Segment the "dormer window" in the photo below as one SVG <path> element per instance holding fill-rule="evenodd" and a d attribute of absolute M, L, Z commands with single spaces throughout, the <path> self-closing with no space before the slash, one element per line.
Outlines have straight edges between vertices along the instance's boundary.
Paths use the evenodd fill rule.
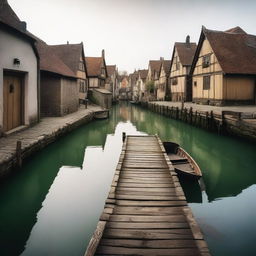
<path fill-rule="evenodd" d="M 204 56 L 203 55 L 203 59 L 202 62 L 203 60 L 202 64 L 203 68 L 206 68 L 210 66 L 210 55 L 209 54 Z"/>
<path fill-rule="evenodd" d="M 101 70 L 101 75 L 104 76 L 105 76 L 105 69 L 103 67 Z"/>

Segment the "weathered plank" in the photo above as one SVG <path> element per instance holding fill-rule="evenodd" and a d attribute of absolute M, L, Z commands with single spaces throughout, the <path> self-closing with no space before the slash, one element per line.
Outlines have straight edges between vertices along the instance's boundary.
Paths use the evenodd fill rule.
<path fill-rule="evenodd" d="M 138 137 L 128 136 L 123 147 L 122 151 L 109 194 L 102 214 L 100 220 L 105 223 L 103 233 L 101 239 L 93 244 L 98 244 L 96 255 L 162 255 L 210 255 L 207 246 L 187 204 L 184 194 L 173 166 L 170 162 L 161 142 L 156 136 L 150 136 Z"/>

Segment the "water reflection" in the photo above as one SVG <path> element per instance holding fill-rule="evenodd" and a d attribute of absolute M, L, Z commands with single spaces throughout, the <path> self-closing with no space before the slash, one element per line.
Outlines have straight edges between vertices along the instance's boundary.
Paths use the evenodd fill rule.
<path fill-rule="evenodd" d="M 256 245 L 253 240 L 256 236 L 256 207 L 254 201 L 256 194 L 256 165 L 255 161 L 256 149 L 254 144 L 250 144 L 230 138 L 216 135 L 128 104 L 122 104 L 114 107 L 109 120 L 96 121 L 76 130 L 40 152 L 24 164 L 24 168 L 0 186 L 0 255 L 34 255 L 83 255 L 86 246 L 95 228 L 109 190 L 114 170 L 120 154 L 122 132 L 129 134 L 158 134 L 163 141 L 173 141 L 179 143 L 199 164 L 203 173 L 204 185 L 199 186 L 183 180 L 182 185 L 193 212 L 203 231 L 213 255 L 252 255 L 256 250 Z"/>
<path fill-rule="evenodd" d="M 35 255 L 83 255 L 86 247 L 95 229 L 98 220 L 103 209 L 105 200 L 109 191 L 113 176 L 113 174 L 119 158 L 122 146 L 122 132 L 129 134 L 143 134 L 136 131 L 136 128 L 129 122 L 125 123 L 119 123 L 116 127 L 115 134 L 108 135 L 103 149 L 101 146 L 87 147 L 85 151 L 82 169 L 81 168 L 65 166 L 61 167 L 37 216 L 37 221 L 32 230 L 24 251 L 23 256 Z"/>

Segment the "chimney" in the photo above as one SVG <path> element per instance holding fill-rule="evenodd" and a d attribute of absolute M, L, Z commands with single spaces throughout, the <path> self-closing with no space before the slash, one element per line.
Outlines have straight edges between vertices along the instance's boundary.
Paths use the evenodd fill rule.
<path fill-rule="evenodd" d="M 186 40 L 186 47 L 189 48 L 190 48 L 190 37 L 191 36 L 187 35 Z"/>
<path fill-rule="evenodd" d="M 27 26 L 26 22 L 22 21 L 20 24 L 21 30 L 24 32 L 26 32 L 27 28 Z"/>
<path fill-rule="evenodd" d="M 105 58 L 105 50 L 103 48 L 102 53 L 102 58 L 106 59 Z"/>
<path fill-rule="evenodd" d="M 69 41 L 67 41 L 67 45 L 69 45 Z"/>

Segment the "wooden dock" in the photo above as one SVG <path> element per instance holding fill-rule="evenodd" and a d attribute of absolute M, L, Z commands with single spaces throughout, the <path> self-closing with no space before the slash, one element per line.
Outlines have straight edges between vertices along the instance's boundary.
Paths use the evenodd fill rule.
<path fill-rule="evenodd" d="M 161 141 L 157 136 L 127 136 L 123 146 L 122 151 L 112 184 L 110 192 L 106 201 L 105 207 L 99 221 L 95 232 L 86 250 L 85 256 L 98 255 L 195 255 L 210 255 L 207 245 L 204 240 L 201 232 L 188 206 L 177 176 L 166 154 Z"/>

